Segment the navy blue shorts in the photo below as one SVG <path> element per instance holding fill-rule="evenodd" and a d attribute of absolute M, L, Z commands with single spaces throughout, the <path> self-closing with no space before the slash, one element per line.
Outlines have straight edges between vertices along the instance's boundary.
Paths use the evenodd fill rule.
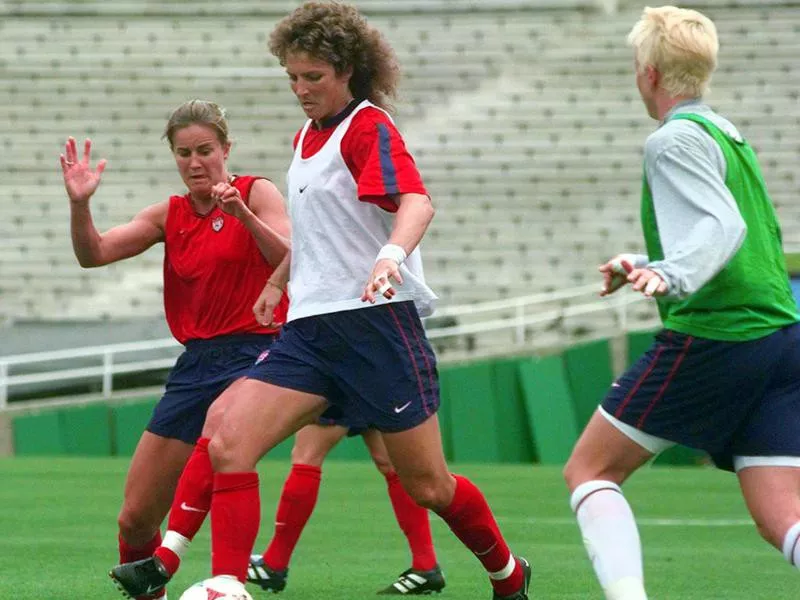
<path fill-rule="evenodd" d="M 243 377 L 264 352 L 270 348 L 275 336 L 260 334 L 223 336 L 206 340 L 190 340 L 168 376 L 164 394 L 156 406 L 146 430 L 163 437 L 178 439 L 193 445 L 201 434 L 207 411 L 214 400 L 234 381 Z"/>
<path fill-rule="evenodd" d="M 760 339 L 744 342 L 724 342 L 698 338 L 664 329 L 657 335 L 653 346 L 615 382 L 602 404 L 604 410 L 624 423 L 651 435 L 708 452 L 718 467 L 733 470 L 733 457 L 800 457 L 800 324 L 795 324 Z"/>
<path fill-rule="evenodd" d="M 324 426 L 340 426 L 348 429 L 347 436 L 352 437 L 360 435 L 371 428 L 359 415 L 345 413 L 340 407 L 331 404 L 319 418 L 318 424 Z"/>
<path fill-rule="evenodd" d="M 327 414 L 344 419 L 345 423 L 387 432 L 396 432 L 410 429 L 423 422 L 437 411 L 439 406 L 439 390 L 436 360 L 412 301 L 401 302 L 308 317 L 291 321 L 285 325 L 265 360 L 251 369 L 247 377 L 279 386 L 325 397 L 333 409 Z"/>

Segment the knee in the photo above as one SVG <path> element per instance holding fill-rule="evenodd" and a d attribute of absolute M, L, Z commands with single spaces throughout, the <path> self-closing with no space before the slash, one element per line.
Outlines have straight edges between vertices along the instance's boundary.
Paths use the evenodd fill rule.
<path fill-rule="evenodd" d="M 562 475 L 569 490 L 572 491 L 582 483 L 587 480 L 584 474 L 585 470 L 574 455 L 569 458 L 562 471 Z"/>
<path fill-rule="evenodd" d="M 211 462 L 215 472 L 231 472 L 252 470 L 255 465 L 243 465 L 235 442 L 232 436 L 226 434 L 223 430 L 219 430 L 214 434 L 209 443 L 208 449 Z"/>
<path fill-rule="evenodd" d="M 136 504 L 126 501 L 123 505 L 117 520 L 120 534 L 123 539 L 134 546 L 145 543 L 150 540 L 158 529 L 160 523 L 155 523 L 143 506 L 137 506 Z"/>
<path fill-rule="evenodd" d="M 298 464 L 307 465 L 321 468 L 328 452 L 328 448 L 322 448 L 307 444 L 296 444 L 293 447 L 291 453 L 291 464 Z"/>
<path fill-rule="evenodd" d="M 448 474 L 447 478 L 441 477 L 417 477 L 404 480 L 401 475 L 401 482 L 403 486 L 412 499 L 419 505 L 423 507 L 437 512 L 441 512 L 451 504 L 455 491 L 455 480 Z"/>
<path fill-rule="evenodd" d="M 385 476 L 394 471 L 394 468 L 386 452 L 385 451 L 381 452 L 370 450 L 371 457 L 375 466 L 381 474 Z"/>
<path fill-rule="evenodd" d="M 598 480 L 611 482 L 621 486 L 630 474 L 628 469 L 624 467 L 614 465 L 609 462 L 601 463 L 589 460 L 585 460 L 579 455 L 574 453 L 568 460 L 562 471 L 562 475 L 570 492 L 574 491 L 578 486 L 588 481 L 593 481 Z"/>
<path fill-rule="evenodd" d="M 779 550 L 783 550 L 784 539 L 787 534 L 788 529 L 785 524 L 787 521 L 784 519 L 777 519 L 766 516 L 758 516 L 752 515 L 757 530 L 760 535 L 765 541 Z M 796 524 L 797 519 L 793 520 Z"/>
<path fill-rule="evenodd" d="M 215 401 L 210 407 L 207 413 L 203 427 L 202 433 L 202 437 L 211 439 L 220 426 L 225 412 L 224 402 Z"/>

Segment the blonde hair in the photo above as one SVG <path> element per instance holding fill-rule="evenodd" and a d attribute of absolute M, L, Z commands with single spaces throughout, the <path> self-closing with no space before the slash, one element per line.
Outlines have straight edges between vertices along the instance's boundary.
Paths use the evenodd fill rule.
<path fill-rule="evenodd" d="M 229 131 L 224 109 L 215 103 L 197 99 L 183 103 L 173 111 L 169 118 L 162 137 L 168 140 L 170 148 L 174 150 L 173 139 L 176 131 L 193 124 L 205 125 L 214 129 L 221 145 L 225 146 L 229 140 Z"/>
<path fill-rule="evenodd" d="M 269 49 L 283 65 L 289 53 L 305 52 L 314 58 L 329 63 L 339 75 L 351 67 L 353 71 L 349 84 L 350 91 L 356 100 L 366 99 L 384 109 L 391 110 L 391 100 L 396 98 L 400 69 L 394 51 L 386 39 L 377 29 L 370 25 L 354 6 L 338 2 L 305 2 L 277 24 L 270 36 Z"/>
<path fill-rule="evenodd" d="M 700 97 L 707 91 L 713 73 L 716 68 L 719 43 L 715 25 L 708 17 L 694 10 L 682 9 L 672 6 L 664 6 L 656 8 L 646 7 L 641 18 L 634 26 L 627 38 L 628 44 L 634 48 L 638 69 L 641 74 L 648 64 L 662 75 L 662 88 L 673 97 L 680 96 Z"/>

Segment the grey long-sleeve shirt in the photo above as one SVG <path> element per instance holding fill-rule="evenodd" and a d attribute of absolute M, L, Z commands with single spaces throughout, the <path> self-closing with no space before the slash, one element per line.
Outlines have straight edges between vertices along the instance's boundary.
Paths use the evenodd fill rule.
<path fill-rule="evenodd" d="M 722 150 L 713 138 L 697 123 L 683 119 L 668 121 L 669 116 L 679 113 L 694 113 L 706 118 L 736 139 L 742 139 L 737 129 L 700 100 L 693 100 L 675 106 L 667 115 L 661 126 L 647 138 L 644 151 L 645 174 L 650 187 L 664 259 L 652 262 L 644 256 L 637 256 L 637 267 L 645 266 L 659 274 L 668 285 L 667 298 L 675 300 L 683 299 L 698 290 L 715 276 L 736 254 L 746 235 L 746 226 L 735 201 L 725 184 L 726 163 Z"/>

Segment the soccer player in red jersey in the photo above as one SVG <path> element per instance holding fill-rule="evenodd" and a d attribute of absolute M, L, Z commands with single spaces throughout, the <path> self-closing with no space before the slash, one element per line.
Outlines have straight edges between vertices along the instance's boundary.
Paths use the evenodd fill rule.
<path fill-rule="evenodd" d="M 292 251 L 268 281 L 256 310 L 270 312 L 281 289 L 290 279 L 291 303 L 286 325 L 265 359 L 253 367 L 244 381 L 223 394 L 230 403 L 207 449 L 215 471 L 211 499 L 213 577 L 244 582 L 260 519 L 259 480 L 254 466 L 264 454 L 303 426 L 315 422 L 329 406 L 357 416 L 379 432 L 403 486 L 417 503 L 438 513 L 487 570 L 495 600 L 527 600 L 531 565 L 511 553 L 480 490 L 468 478 L 451 475 L 444 458 L 437 416 L 439 397 L 435 358 L 419 318 L 431 313 L 436 296 L 425 283 L 418 246 L 435 211 L 415 166 L 384 106 L 395 91 L 398 71 L 394 53 L 385 40 L 351 5 L 308 1 L 280 22 L 272 33 L 270 48 L 286 68 L 291 86 L 308 119 L 296 141 L 294 157 L 287 176 L 292 224 Z"/>
<path fill-rule="evenodd" d="M 186 347 L 169 376 L 164 393 L 134 453 L 125 486 L 123 505 L 118 519 L 120 562 L 127 562 L 149 557 L 161 541 L 159 528 L 170 507 L 179 478 L 201 432 L 209 406 L 222 391 L 242 377 L 273 342 L 277 329 L 275 325 L 266 327 L 253 320 L 252 307 L 267 279 L 287 253 L 290 228 L 282 195 L 270 180 L 229 174 L 225 164 L 231 148 L 224 111 L 213 103 L 196 100 L 181 105 L 172 114 L 164 130 L 179 172 L 189 192 L 146 207 L 129 222 L 100 234 L 93 224 L 89 203 L 99 184 L 107 161 L 101 160 L 94 169 L 91 164 L 91 142 L 86 139 L 83 157 L 79 158 L 75 140 L 70 137 L 60 161 L 70 202 L 73 249 L 82 267 L 97 267 L 138 255 L 158 242 L 164 243 L 164 307 L 170 331 Z M 283 296 L 275 307 L 274 322 L 285 321 L 288 300 Z M 139 598 L 161 598 L 163 589 Z"/>

